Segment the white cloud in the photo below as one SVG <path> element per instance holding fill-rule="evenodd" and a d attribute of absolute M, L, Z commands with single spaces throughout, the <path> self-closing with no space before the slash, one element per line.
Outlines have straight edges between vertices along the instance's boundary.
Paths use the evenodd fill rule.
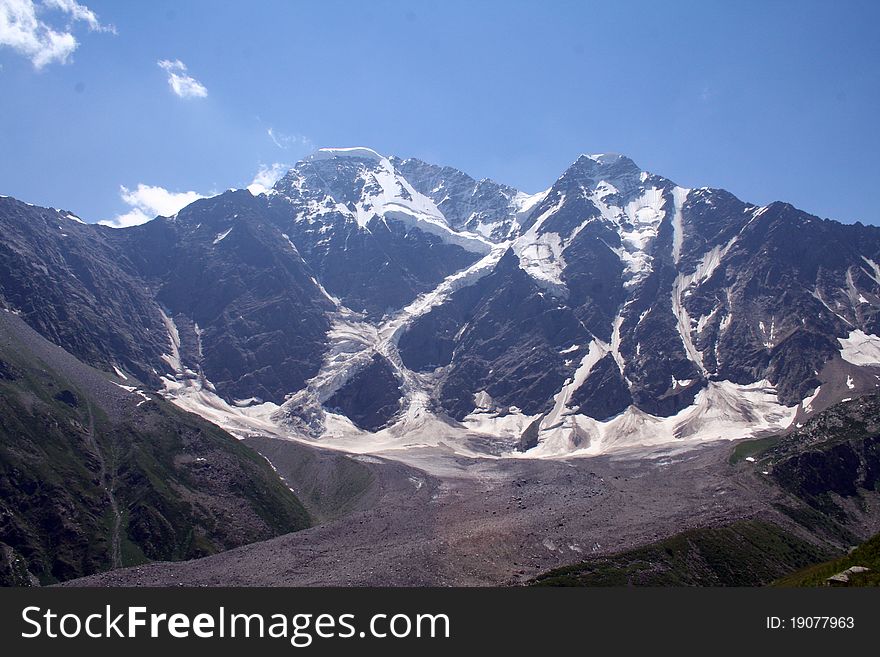
<path fill-rule="evenodd" d="M 153 219 L 157 216 L 172 216 L 191 203 L 216 193 L 202 194 L 194 191 L 172 192 L 160 186 L 153 186 L 140 183 L 134 190 L 120 185 L 120 197 L 130 208 L 127 212 L 119 214 L 110 219 L 99 221 L 99 224 L 112 227 L 121 228 L 140 225 Z M 254 196 L 269 190 L 291 168 L 288 164 L 276 162 L 269 165 L 261 164 L 247 188 Z"/>
<path fill-rule="evenodd" d="M 246 188 L 254 195 L 257 195 L 271 189 L 274 185 L 291 167 L 287 164 L 277 162 L 270 165 L 260 164 L 259 169 L 252 181 Z"/>
<path fill-rule="evenodd" d="M 168 83 L 174 93 L 181 98 L 199 98 L 206 97 L 208 94 L 206 87 L 196 79 L 187 74 L 187 68 L 185 64 L 179 60 L 161 60 L 157 62 L 159 67 L 165 70 L 168 74 Z"/>
<path fill-rule="evenodd" d="M 135 190 L 131 190 L 124 186 L 120 186 L 120 195 L 123 201 L 131 207 L 129 211 L 111 219 L 98 222 L 103 225 L 121 228 L 143 224 L 158 216 L 172 216 L 191 203 L 206 196 L 193 191 L 177 193 L 169 191 L 162 187 L 145 185 L 140 183 Z"/>
<path fill-rule="evenodd" d="M 87 7 L 72 0 L 45 0 L 39 5 L 32 0 L 0 0 L 0 46 L 7 46 L 29 59 L 37 70 L 53 62 L 66 63 L 79 44 L 73 33 L 73 24 L 77 22 L 85 22 L 91 31 L 116 33 L 114 26 L 101 24 L 96 14 Z M 70 23 L 62 28 L 54 26 L 44 20 L 46 12 L 51 10 L 62 12 L 68 16 Z"/>
<path fill-rule="evenodd" d="M 81 21 L 86 23 L 91 31 L 106 32 L 116 34 L 116 28 L 112 25 L 105 25 L 100 23 L 97 16 L 92 10 L 85 6 L 80 4 L 74 0 L 43 0 L 43 5 L 49 8 L 59 10 L 68 14 L 73 21 Z"/>
<path fill-rule="evenodd" d="M 160 186 L 153 186 L 140 183 L 134 190 L 120 185 L 120 197 L 130 208 L 127 212 L 119 214 L 110 219 L 99 221 L 101 225 L 122 228 L 139 225 L 152 220 L 157 216 L 172 216 L 191 203 L 216 193 L 202 194 L 194 191 L 172 192 Z M 247 188 L 254 196 L 269 190 L 291 168 L 288 164 L 276 162 L 269 165 L 261 164 Z"/>
<path fill-rule="evenodd" d="M 274 130 L 271 126 L 267 130 L 268 136 L 277 147 L 285 150 L 293 146 L 301 146 L 309 150 L 314 150 L 314 145 L 308 137 L 301 135 L 288 135 Z"/>

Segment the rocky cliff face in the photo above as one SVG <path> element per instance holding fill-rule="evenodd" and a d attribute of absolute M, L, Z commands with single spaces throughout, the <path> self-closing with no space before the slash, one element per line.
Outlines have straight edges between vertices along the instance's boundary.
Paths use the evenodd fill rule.
<path fill-rule="evenodd" d="M 111 371 L 114 365 L 124 368 L 145 381 L 158 386 L 160 372 L 167 371 L 160 356 L 167 351 L 167 333 L 164 329 L 157 303 L 141 281 L 134 265 L 114 242 L 111 229 L 83 223 L 69 212 L 37 207 L 6 197 L 0 197 L 0 303 L 6 308 L 20 314 L 34 328 L 53 342 L 75 353 L 87 362 Z"/>
<path fill-rule="evenodd" d="M 194 203 L 172 218 L 161 218 L 131 230 L 115 231 L 113 237 L 130 256 L 164 312 L 163 322 L 167 343 L 165 360 L 178 378 L 198 376 L 210 381 L 222 397 L 228 400 L 255 398 L 280 403 L 289 392 L 299 389 L 315 374 L 326 343 L 326 333 L 330 325 L 326 315 L 334 305 L 289 237 L 270 220 L 265 197 L 253 197 L 248 191 L 236 191 Z"/>

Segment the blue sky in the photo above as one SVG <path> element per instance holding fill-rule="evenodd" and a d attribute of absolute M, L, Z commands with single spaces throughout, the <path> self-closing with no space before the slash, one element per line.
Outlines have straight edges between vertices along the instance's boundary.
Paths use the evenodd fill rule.
<path fill-rule="evenodd" d="M 673 2 L 454 2 L 248 2 L 61 0 L 0 0 L 0 192 L 34 203 L 73 210 L 89 222 L 142 213 L 182 201 L 176 193 L 206 194 L 249 184 L 260 169 L 293 163 L 316 147 L 366 145 L 388 155 L 414 156 L 514 185 L 529 193 L 548 187 L 581 152 L 623 152 L 647 169 L 687 186 L 720 186 L 751 202 L 785 200 L 820 216 L 880 225 L 880 212 L 873 198 L 880 172 L 880 51 L 878 2 Z M 22 35 L 21 19 L 34 4 L 32 32 Z M 174 73 L 180 97 L 168 82 Z"/>

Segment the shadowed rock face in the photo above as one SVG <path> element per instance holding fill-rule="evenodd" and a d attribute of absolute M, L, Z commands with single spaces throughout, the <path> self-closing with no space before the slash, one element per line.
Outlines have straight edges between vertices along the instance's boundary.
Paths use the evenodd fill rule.
<path fill-rule="evenodd" d="M 400 384 L 386 359 L 375 353 L 369 364 L 338 390 L 325 403 L 326 408 L 340 412 L 347 417 L 359 428 L 368 431 L 376 431 L 388 425 L 400 409 Z"/>
<path fill-rule="evenodd" d="M 33 206 L 13 199 L 0 197 L 0 305 L 20 314 L 35 329 L 52 341 L 76 354 L 85 361 L 107 370 L 116 364 L 146 381 L 158 386 L 157 372 L 168 370 L 160 357 L 170 349 L 155 300 L 142 282 L 134 265 L 117 242 L 112 229 L 79 223 L 69 217 L 67 212 Z"/>
<path fill-rule="evenodd" d="M 181 366 L 204 374 L 226 399 L 254 397 L 281 402 L 288 392 L 298 389 L 316 372 L 326 344 L 327 311 L 333 307 L 290 242 L 265 218 L 265 201 L 245 192 L 230 192 L 188 207 L 172 219 L 161 217 L 143 226 L 122 230 L 78 223 L 55 211 L 33 207 L 10 199 L 0 199 L 0 222 L 4 227 L 0 244 L 0 300 L 41 333 L 89 363 L 110 372 L 115 365 L 158 388 L 161 376 L 174 371 L 167 356 L 179 349 Z M 163 311 L 175 325 L 170 330 L 163 318 Z"/>
<path fill-rule="evenodd" d="M 607 354 L 593 367 L 592 374 L 586 382 L 575 391 L 572 397 L 572 406 L 578 408 L 579 412 L 600 420 L 605 420 L 624 411 L 632 401 L 628 388 L 612 355 Z"/>
<path fill-rule="evenodd" d="M 279 208 L 285 201 L 273 201 L 273 212 L 285 211 L 285 219 L 276 221 L 297 245 L 302 256 L 330 294 L 338 298 L 345 306 L 363 313 L 375 321 L 404 306 L 421 293 L 431 290 L 447 276 L 473 263 L 478 257 L 457 246 L 444 244 L 438 237 L 412 229 L 393 219 L 371 219 L 364 230 L 343 215 L 327 216 L 320 225 L 289 221 L 290 209 Z"/>
<path fill-rule="evenodd" d="M 473 394 L 485 390 L 499 405 L 515 405 L 530 413 L 546 410 L 565 378 L 565 357 L 559 353 L 584 333 L 571 309 L 561 307 L 518 267 L 516 256 L 510 251 L 501 258 L 493 273 L 471 286 L 456 292 L 449 301 L 416 321 L 402 338 L 399 347 L 404 364 L 411 368 L 426 371 L 436 365 L 447 366 L 439 392 L 440 402 L 453 418 L 461 419 L 474 408 Z M 439 336 L 440 346 L 433 346 L 434 336 Z M 446 361 L 455 345 L 455 358 Z"/>
<path fill-rule="evenodd" d="M 321 290 L 296 248 L 273 223 L 267 220 L 266 200 L 242 190 L 199 201 L 182 210 L 174 220 L 159 219 L 127 232 L 125 248 L 137 256 L 136 265 L 155 290 L 157 299 L 174 322 L 180 339 L 181 365 L 206 376 L 226 400 L 255 398 L 281 403 L 287 393 L 301 388 L 316 372 L 326 345 L 326 333 L 330 324 L 326 313 L 335 306 Z"/>

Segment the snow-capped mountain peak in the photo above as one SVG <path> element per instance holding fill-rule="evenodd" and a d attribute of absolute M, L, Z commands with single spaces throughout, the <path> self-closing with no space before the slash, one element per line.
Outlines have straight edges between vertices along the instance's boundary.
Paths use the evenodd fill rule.
<path fill-rule="evenodd" d="M 656 240 L 664 222 L 679 226 L 677 219 L 688 191 L 661 177 L 644 172 L 628 156 L 606 153 L 580 156 L 538 200 L 524 222 L 523 231 L 513 246 L 523 269 L 545 288 L 564 297 L 568 293 L 563 273 L 566 266 L 563 252 L 576 242 L 581 231 L 607 233 L 603 239 L 608 248 L 615 253 L 621 263 L 627 288 L 634 286 L 652 271 Z"/>
<path fill-rule="evenodd" d="M 397 222 L 436 236 L 446 243 L 457 245 L 471 252 L 485 254 L 491 249 L 491 242 L 482 235 L 462 229 L 453 229 L 444 214 L 430 197 L 417 190 L 406 178 L 397 171 L 392 161 L 367 147 L 320 149 L 300 162 L 276 184 L 276 189 L 294 205 L 296 219 L 314 221 L 325 215 L 343 215 L 362 229 L 369 232 L 372 220 Z"/>
<path fill-rule="evenodd" d="M 567 188 L 576 185 L 585 191 L 594 190 L 603 185 L 606 189 L 618 194 L 625 195 L 637 188 L 650 175 L 645 172 L 631 159 L 622 154 L 605 154 L 581 155 L 557 181 Z"/>

